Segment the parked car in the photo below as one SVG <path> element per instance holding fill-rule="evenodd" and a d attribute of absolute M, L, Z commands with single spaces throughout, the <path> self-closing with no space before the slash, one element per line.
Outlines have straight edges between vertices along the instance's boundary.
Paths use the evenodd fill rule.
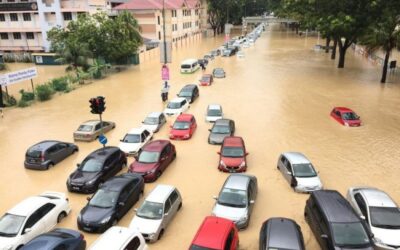
<path fill-rule="evenodd" d="M 222 57 L 229 57 L 234 55 L 235 54 L 235 50 L 233 49 L 224 49 L 222 52 Z"/>
<path fill-rule="evenodd" d="M 73 134 L 73 137 L 75 141 L 92 141 L 96 139 L 103 133 L 105 133 L 116 127 L 115 123 L 110 121 L 103 121 L 102 123 L 102 127 L 99 120 L 90 120 L 81 124 L 78 128 Z"/>
<path fill-rule="evenodd" d="M 199 65 L 202 64 L 205 66 L 209 65 L 208 64 L 208 60 L 205 58 L 201 58 L 203 59 L 198 59 L 198 63 Z"/>
<path fill-rule="evenodd" d="M 203 74 L 202 78 L 199 81 L 201 86 L 210 86 L 213 82 L 213 78 L 212 74 Z"/>
<path fill-rule="evenodd" d="M 212 211 L 212 215 L 219 217 L 225 218 L 233 221 L 238 229 L 243 229 L 247 228 L 253 209 L 257 195 L 258 189 L 257 183 L 257 179 L 255 176 L 242 174 L 232 174 L 229 175 L 221 189 L 221 190 L 218 196 L 214 196 L 216 202 Z"/>
<path fill-rule="evenodd" d="M 78 146 L 72 143 L 63 142 L 59 141 L 51 140 L 47 140 L 38 143 L 32 146 L 26 151 L 24 164 L 25 168 L 32 169 L 39 169 L 46 170 L 73 154 L 79 150 Z"/>
<path fill-rule="evenodd" d="M 244 42 L 246 43 L 243 43 L 242 47 L 245 48 L 249 48 L 250 46 L 249 42 Z"/>
<path fill-rule="evenodd" d="M 342 107 L 335 107 L 331 112 L 331 116 L 337 121 L 341 124 L 343 125 L 352 127 L 357 126 L 361 126 L 361 122 L 360 118 L 355 112 L 348 108 Z"/>
<path fill-rule="evenodd" d="M 213 49 L 210 53 L 214 56 L 215 56 L 215 57 L 220 55 L 221 53 L 222 52 L 218 49 L 214 50 Z"/>
<path fill-rule="evenodd" d="M 351 187 L 348 191 L 347 198 L 359 217 L 365 221 L 373 235 L 373 240 L 377 249 L 400 249 L 400 209 L 393 199 L 388 194 L 381 190 L 370 187 Z"/>
<path fill-rule="evenodd" d="M 368 231 L 366 226 L 357 215 L 347 200 L 338 192 L 334 190 L 319 190 L 312 192 L 306 203 L 304 215 L 306 220 L 310 227 L 321 248 L 324 250 L 328 250 L 332 249 L 339 250 L 341 249 L 346 250 L 354 249 L 373 250 L 373 245 L 370 233 Z"/>
<path fill-rule="evenodd" d="M 28 197 L 9 210 L 0 219 L 0 249 L 13 250 L 19 249 L 35 237 L 43 233 L 50 231 L 56 224 L 60 222 L 69 214 L 71 210 L 68 199 L 65 194 L 56 192 L 45 192 L 40 195 Z"/>
<path fill-rule="evenodd" d="M 281 154 L 278 160 L 277 167 L 293 189 L 298 192 L 308 193 L 314 191 L 323 189 L 323 186 L 317 172 L 311 162 L 302 153 L 296 152 L 288 152 Z"/>
<path fill-rule="evenodd" d="M 194 133 L 197 127 L 197 125 L 195 117 L 191 114 L 180 114 L 176 119 L 171 129 L 169 136 L 170 139 L 181 140 L 190 139 Z"/>
<path fill-rule="evenodd" d="M 166 108 L 164 111 L 165 114 L 169 116 L 180 114 L 188 110 L 190 106 L 189 107 L 189 102 L 185 99 L 187 98 L 177 97 L 179 98 L 175 98 L 168 103 Z"/>
<path fill-rule="evenodd" d="M 193 84 L 186 84 L 181 90 L 177 96 L 179 97 L 186 98 L 186 99 L 189 103 L 193 103 L 195 99 L 197 99 L 199 96 L 199 89 L 197 85 Z"/>
<path fill-rule="evenodd" d="M 205 120 L 208 122 L 214 122 L 219 119 L 223 119 L 223 115 L 222 106 L 218 104 L 211 104 L 207 106 L 206 116 Z"/>
<path fill-rule="evenodd" d="M 158 132 L 161 127 L 166 123 L 166 118 L 163 112 L 153 112 L 149 114 L 142 123 L 143 124 L 142 127 L 153 133 L 154 133 Z"/>
<path fill-rule="evenodd" d="M 134 173 L 141 174 L 146 182 L 151 182 L 157 180 L 166 169 L 176 157 L 176 152 L 175 147 L 170 141 L 166 140 L 154 140 L 145 146 L 139 154 L 136 160 L 130 166 L 128 171 Z"/>
<path fill-rule="evenodd" d="M 124 152 L 123 152 L 117 147 L 112 147 L 108 146 L 108 147 L 101 148 L 96 150 L 90 154 L 83 160 L 81 164 L 77 164 L 77 168 L 69 177 L 67 181 L 67 187 L 70 192 L 92 193 L 96 191 L 99 185 L 118 173 L 124 167 L 127 165 L 127 160 Z"/>
<path fill-rule="evenodd" d="M 86 242 L 83 235 L 79 232 L 74 230 L 62 228 L 56 228 L 49 232 L 41 234 L 30 241 L 24 246 L 19 250 L 80 250 L 86 250 Z"/>
<path fill-rule="evenodd" d="M 239 243 L 239 238 L 238 231 L 234 223 L 230 220 L 213 216 L 207 216 L 202 223 L 195 236 L 190 246 L 189 250 L 200 250 L 204 249 L 223 250 L 237 250 Z"/>
<path fill-rule="evenodd" d="M 214 60 L 214 55 L 211 53 L 209 53 L 203 56 L 205 57 L 202 57 L 206 60 L 211 61 L 209 60 Z"/>
<path fill-rule="evenodd" d="M 154 242 L 161 239 L 166 229 L 176 214 L 182 208 L 182 199 L 180 193 L 175 187 L 168 185 L 157 185 L 146 198 L 142 205 L 137 210 L 136 214 L 128 227 L 135 228 L 142 234 L 146 241 Z"/>
<path fill-rule="evenodd" d="M 235 124 L 233 120 L 227 119 L 218 119 L 218 121 L 217 119 L 210 130 L 209 128 L 210 134 L 208 138 L 208 143 L 211 144 L 222 144 L 223 141 L 225 137 L 229 136 L 233 136 L 235 131 Z"/>
<path fill-rule="evenodd" d="M 118 250 L 147 250 L 148 248 L 146 243 L 142 235 L 136 230 L 132 228 L 129 228 L 117 226 L 112 226 L 114 227 L 109 228 L 106 232 L 100 235 L 94 243 L 90 246 L 89 250 L 111 250 L 109 249 Z"/>
<path fill-rule="evenodd" d="M 248 154 L 242 137 L 230 136 L 225 137 L 221 146 L 221 150 L 217 153 L 220 155 L 218 166 L 219 171 L 234 173 L 235 172 L 245 172 L 247 169 L 247 161 L 246 157 Z"/>
<path fill-rule="evenodd" d="M 300 227 L 294 220 L 285 218 L 271 218 L 263 223 L 260 231 L 259 242 L 259 250 L 283 249 L 300 250 L 305 250 L 303 235 Z"/>
<path fill-rule="evenodd" d="M 124 137 L 124 138 L 120 140 L 119 147 L 127 156 L 132 155 L 134 156 L 138 154 L 142 147 L 148 143 L 153 137 L 153 133 L 149 131 L 143 127 L 139 128 L 134 128 L 129 131 Z"/>
<path fill-rule="evenodd" d="M 225 78 L 226 76 L 226 74 L 223 68 L 215 68 L 212 73 L 214 78 Z"/>
<path fill-rule="evenodd" d="M 94 195 L 90 199 L 88 196 L 88 203 L 79 213 L 77 221 L 79 229 L 87 232 L 100 233 L 104 233 L 110 226 L 115 226 L 120 219 L 124 216 L 139 199 L 142 194 L 143 196 L 144 188 L 144 181 L 142 176 L 130 173 L 126 173 L 121 175 L 113 177 L 101 185 Z"/>

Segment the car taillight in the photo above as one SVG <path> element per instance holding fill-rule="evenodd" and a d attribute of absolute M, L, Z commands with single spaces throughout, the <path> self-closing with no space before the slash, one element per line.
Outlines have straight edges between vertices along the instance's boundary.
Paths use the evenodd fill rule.
<path fill-rule="evenodd" d="M 42 151 L 41 156 L 41 158 L 40 158 L 43 163 L 45 160 L 44 153 Z"/>
<path fill-rule="evenodd" d="M 84 239 L 84 235 L 82 234 L 80 234 L 79 238 L 83 240 Z"/>

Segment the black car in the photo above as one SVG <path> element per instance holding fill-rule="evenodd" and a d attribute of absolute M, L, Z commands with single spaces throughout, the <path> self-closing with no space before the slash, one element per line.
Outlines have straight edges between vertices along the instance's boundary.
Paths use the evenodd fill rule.
<path fill-rule="evenodd" d="M 96 233 L 101 233 L 105 231 L 110 227 L 116 224 L 132 207 L 139 199 L 144 190 L 144 180 L 141 175 L 130 173 L 126 173 L 121 175 L 113 177 L 99 187 L 99 188 L 92 198 L 88 198 L 89 202 L 87 204 L 81 211 L 77 220 L 79 230 Z"/>
<path fill-rule="evenodd" d="M 218 119 L 218 121 L 217 119 L 210 130 L 209 128 L 210 134 L 208 138 L 208 143 L 211 144 L 222 144 L 224 140 L 224 138 L 229 136 L 233 136 L 235 132 L 235 123 L 233 120 L 229 119 Z"/>
<path fill-rule="evenodd" d="M 203 64 L 205 66 L 209 65 L 208 64 L 208 59 L 204 58 L 202 59 L 198 59 L 198 63 L 199 65 Z"/>
<path fill-rule="evenodd" d="M 125 153 L 117 147 L 107 147 L 98 149 L 90 154 L 83 160 L 81 164 L 77 164 L 78 168 L 70 175 L 67 181 L 67 187 L 70 192 L 92 193 L 96 191 L 100 183 L 104 182 L 118 173 L 121 169 L 127 165 L 127 159 Z"/>
<path fill-rule="evenodd" d="M 186 84 L 181 90 L 177 96 L 180 97 L 186 98 L 186 99 L 189 103 L 193 103 L 194 100 L 198 97 L 199 97 L 199 89 L 197 85 L 193 84 Z"/>
<path fill-rule="evenodd" d="M 364 250 L 373 250 L 372 233 L 368 231 L 365 222 L 360 219 L 347 200 L 338 192 L 334 190 L 319 190 L 312 193 L 306 203 L 305 212 L 304 211 L 305 218 L 317 240 L 321 248 L 325 250 L 337 250 L 344 249 L 349 250 L 353 249 Z"/>
<path fill-rule="evenodd" d="M 79 232 L 71 229 L 56 228 L 49 232 L 41 234 L 30 241 L 19 250 L 82 250 L 86 249 L 86 242 L 83 235 Z"/>
<path fill-rule="evenodd" d="M 59 141 L 51 140 L 47 140 L 38 143 L 30 147 L 27 151 L 25 155 L 25 160 L 24 164 L 25 168 L 31 169 L 35 169 L 46 170 L 53 166 L 67 157 L 72 154 L 79 150 L 78 146 L 72 143 L 63 142 Z"/>
<path fill-rule="evenodd" d="M 263 224 L 260 231 L 259 244 L 259 250 L 278 249 L 305 250 L 304 241 L 300 226 L 293 220 L 285 218 L 271 218 L 266 221 Z"/>

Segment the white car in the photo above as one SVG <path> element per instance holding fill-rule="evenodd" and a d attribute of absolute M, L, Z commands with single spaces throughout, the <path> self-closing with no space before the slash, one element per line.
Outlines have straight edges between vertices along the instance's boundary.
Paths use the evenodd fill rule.
<path fill-rule="evenodd" d="M 245 42 L 242 46 L 244 48 L 249 48 L 250 46 L 249 42 Z"/>
<path fill-rule="evenodd" d="M 136 230 L 131 228 L 127 228 L 118 226 L 113 226 L 104 233 L 90 246 L 89 250 L 111 250 L 109 249 L 118 250 L 134 249 L 137 250 L 147 250 L 148 248 L 142 235 Z"/>
<path fill-rule="evenodd" d="M 64 193 L 52 192 L 45 192 L 40 195 L 27 198 L 15 206 L 0 218 L 0 250 L 14 250 L 19 248 L 35 237 L 50 230 L 65 217 L 69 214 L 71 210 L 68 199 Z"/>
<path fill-rule="evenodd" d="M 242 51 L 238 51 L 237 54 L 237 58 L 244 58 L 245 56 L 244 52 Z"/>
<path fill-rule="evenodd" d="M 125 135 L 123 139 L 121 139 L 118 147 L 124 152 L 128 155 L 130 155 L 137 156 L 142 147 L 148 143 L 153 137 L 153 133 L 143 127 L 139 128 L 134 128 L 132 129 Z"/>
<path fill-rule="evenodd" d="M 154 133 L 158 132 L 161 127 L 166 123 L 166 118 L 163 112 L 150 112 L 152 113 L 148 114 L 144 121 L 141 123 L 143 124 L 142 127 Z"/>
<path fill-rule="evenodd" d="M 209 104 L 207 108 L 206 116 L 205 120 L 208 122 L 214 122 L 219 119 L 223 119 L 223 113 L 221 105 L 217 104 Z"/>
<path fill-rule="evenodd" d="M 169 116 L 180 114 L 181 114 L 189 109 L 189 103 L 186 98 L 180 97 L 176 98 L 175 98 L 168 103 L 166 109 L 165 107 L 164 113 Z"/>
<path fill-rule="evenodd" d="M 182 206 L 182 199 L 180 193 L 175 187 L 168 185 L 157 185 L 148 196 L 138 210 L 136 214 L 128 227 L 136 229 L 142 234 L 145 239 L 151 242 L 154 242 L 160 239 L 163 235 L 165 230 L 176 214 Z"/>

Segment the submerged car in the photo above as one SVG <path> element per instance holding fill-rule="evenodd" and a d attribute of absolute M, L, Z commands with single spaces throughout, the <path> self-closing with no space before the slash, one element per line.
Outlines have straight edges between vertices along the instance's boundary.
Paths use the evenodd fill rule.
<path fill-rule="evenodd" d="M 30 147 L 27 151 L 25 155 L 25 163 L 24 161 L 25 168 L 32 169 L 39 169 L 46 170 L 63 160 L 67 157 L 73 154 L 79 150 L 78 146 L 72 143 L 63 142 L 59 141 L 47 140 L 38 143 Z"/>
<path fill-rule="evenodd" d="M 180 97 L 176 98 L 175 98 L 168 103 L 166 109 L 165 107 L 164 113 L 169 116 L 180 114 L 181 114 L 189 109 L 189 103 L 186 98 Z"/>
<path fill-rule="evenodd" d="M 171 130 L 169 136 L 170 139 L 181 140 L 183 140 L 190 139 L 194 133 L 197 127 L 197 125 L 195 117 L 191 114 L 180 114 L 176 119 L 174 123 L 171 127 Z"/>
<path fill-rule="evenodd" d="M 136 128 L 132 129 L 125 135 L 123 139 L 120 140 L 119 147 L 126 155 L 132 155 L 134 156 L 138 154 L 142 147 L 148 143 L 153 137 L 153 133 L 148 131 L 148 130 L 143 127 L 139 128 Z"/>
<path fill-rule="evenodd" d="M 218 167 L 220 171 L 233 173 L 238 172 L 245 172 L 247 169 L 247 163 L 246 156 L 249 154 L 246 150 L 244 142 L 242 138 L 243 137 L 229 136 L 225 137 L 221 146 L 221 150 L 218 153 L 220 156 Z"/>
<path fill-rule="evenodd" d="M 215 78 L 225 78 L 226 76 L 226 74 L 223 68 L 215 68 L 212 73 Z"/>
<path fill-rule="evenodd" d="M 222 144 L 223 141 L 225 137 L 229 136 L 233 136 L 235 132 L 235 124 L 233 120 L 227 119 L 218 119 L 218 121 L 217 119 L 210 130 L 209 128 L 210 134 L 208 138 L 208 143 L 211 144 Z"/>
<path fill-rule="evenodd" d="M 285 249 L 296 250 L 305 250 L 304 241 L 303 235 L 300 227 L 294 220 L 285 218 L 271 218 L 266 221 L 263 224 L 260 231 L 259 244 L 259 250 Z"/>
<path fill-rule="evenodd" d="M 213 81 L 213 78 L 212 74 L 204 74 L 200 80 L 199 81 L 201 86 L 209 86 L 211 85 Z"/>
<path fill-rule="evenodd" d="M 166 123 L 166 118 L 163 112 L 153 112 L 149 114 L 148 114 L 144 121 L 141 123 L 143 124 L 142 127 L 154 133 L 158 132 L 162 126 Z"/>
<path fill-rule="evenodd" d="M 278 160 L 277 167 L 290 185 L 295 191 L 300 192 L 306 193 L 315 191 L 323 189 L 323 186 L 317 172 L 312 164 L 302 153 L 296 152 L 288 152 L 281 154 Z"/>
<path fill-rule="evenodd" d="M 360 118 L 355 112 L 348 108 L 342 107 L 335 107 L 331 112 L 331 114 L 330 115 L 337 121 L 341 124 L 347 126 L 352 127 L 356 127 L 361 126 L 361 122 Z"/>
<path fill-rule="evenodd" d="M 211 104 L 207 106 L 206 116 L 205 120 L 208 122 L 214 122 L 219 119 L 223 119 L 223 113 L 221 105 L 217 104 Z"/>
<path fill-rule="evenodd" d="M 115 123 L 110 121 L 103 121 L 101 126 L 101 124 L 99 120 L 90 120 L 81 124 L 78 128 L 73 134 L 73 137 L 75 141 L 92 141 L 96 139 L 103 133 L 105 133 L 116 127 Z"/>
<path fill-rule="evenodd" d="M 89 250 L 144 250 L 148 250 L 147 245 L 142 235 L 136 230 L 132 228 L 129 228 L 117 226 L 113 226 L 105 232 L 99 236 L 95 242 L 90 246 Z"/>
<path fill-rule="evenodd" d="M 30 242 L 23 246 L 20 250 L 86 250 L 86 242 L 83 235 L 78 231 L 73 230 L 64 228 L 57 228 L 42 234 L 34 238 Z"/>
<path fill-rule="evenodd" d="M 186 84 L 181 90 L 177 96 L 180 97 L 186 98 L 186 99 L 189 103 L 193 103 L 195 99 L 197 99 L 199 96 L 199 89 L 197 85 L 193 84 Z"/>

